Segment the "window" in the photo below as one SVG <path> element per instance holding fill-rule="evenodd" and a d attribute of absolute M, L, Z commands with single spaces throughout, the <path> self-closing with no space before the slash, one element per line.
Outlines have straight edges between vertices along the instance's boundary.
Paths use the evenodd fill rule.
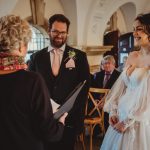
<path fill-rule="evenodd" d="M 40 50 L 48 46 L 49 44 L 49 37 L 45 30 L 42 28 L 38 26 L 35 26 L 31 25 L 32 34 L 32 38 L 28 45 L 28 51 L 26 56 L 25 59 L 26 62 L 30 59 L 30 55 L 35 52 Z"/>

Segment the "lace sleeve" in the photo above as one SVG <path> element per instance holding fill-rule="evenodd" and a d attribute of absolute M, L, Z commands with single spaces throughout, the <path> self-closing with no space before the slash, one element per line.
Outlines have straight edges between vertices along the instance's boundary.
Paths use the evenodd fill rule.
<path fill-rule="evenodd" d="M 145 122 L 150 121 L 150 108 L 149 110 L 150 106 L 150 73 L 147 73 L 142 80 L 141 84 L 140 85 L 132 96 L 134 97 L 132 98 L 136 98 L 136 103 L 134 107 L 130 113 L 129 114 L 127 118 L 123 121 L 125 125 L 125 127 L 128 127 L 132 125 L 135 121 L 140 122 Z"/>
<path fill-rule="evenodd" d="M 128 118 L 133 119 L 137 121 L 143 121 L 150 120 L 150 73 L 146 73 L 141 82 L 139 87 L 138 87 L 134 93 L 133 98 L 136 98 L 136 103 L 134 107 L 130 113 L 128 117 Z"/>
<path fill-rule="evenodd" d="M 118 103 L 120 96 L 122 96 L 124 93 L 126 89 L 126 86 L 123 80 L 122 81 L 123 75 L 123 73 L 121 73 L 121 74 L 111 89 L 106 98 L 106 101 L 104 107 L 104 111 L 110 113 L 110 115 L 117 115 Z"/>

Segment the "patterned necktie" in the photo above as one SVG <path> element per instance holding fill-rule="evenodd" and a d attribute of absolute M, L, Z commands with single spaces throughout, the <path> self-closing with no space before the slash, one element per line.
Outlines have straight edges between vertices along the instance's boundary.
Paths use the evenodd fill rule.
<path fill-rule="evenodd" d="M 105 79 L 104 77 L 103 87 L 105 87 L 111 75 L 108 71 L 106 74 L 105 72 Z"/>
<path fill-rule="evenodd" d="M 59 49 L 54 49 L 53 52 L 54 55 L 53 56 L 52 68 L 52 72 L 54 76 L 57 76 L 59 72 L 60 66 L 60 56 Z"/>

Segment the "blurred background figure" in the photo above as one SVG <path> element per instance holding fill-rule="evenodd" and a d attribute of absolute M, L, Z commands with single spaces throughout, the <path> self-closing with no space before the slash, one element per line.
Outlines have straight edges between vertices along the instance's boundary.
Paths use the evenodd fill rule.
<path fill-rule="evenodd" d="M 93 75 L 93 79 L 91 81 L 91 87 L 98 88 L 102 88 L 111 89 L 111 88 L 115 82 L 118 78 L 120 74 L 120 73 L 115 67 L 116 63 L 114 58 L 112 55 L 108 55 L 104 57 L 101 63 L 102 65 L 101 69 L 102 67 L 103 69 Z M 109 125 L 109 118 L 108 113 L 105 113 L 104 116 L 104 121 L 105 129 L 106 131 Z M 101 101 L 99 108 L 102 109 L 103 109 L 104 103 L 104 101 Z M 99 100 L 101 97 L 102 96 L 98 94 L 97 96 L 97 93 L 94 97 Z M 98 134 L 99 131 L 100 130 L 95 128 L 95 132 L 97 132 L 94 134 Z"/>
<path fill-rule="evenodd" d="M 92 83 L 91 84 L 92 87 L 101 88 L 105 88 L 110 89 L 113 85 L 116 80 L 120 74 L 120 73 L 115 67 L 116 63 L 114 58 L 112 55 L 108 55 L 104 57 L 101 64 L 102 64 L 102 67 L 100 68 L 104 68 L 98 72 L 97 71 L 94 75 L 94 82 Z"/>

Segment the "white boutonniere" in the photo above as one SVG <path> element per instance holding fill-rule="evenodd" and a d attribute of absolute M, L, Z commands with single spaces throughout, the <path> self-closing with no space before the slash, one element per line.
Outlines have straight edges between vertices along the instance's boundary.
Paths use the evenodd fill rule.
<path fill-rule="evenodd" d="M 68 57 L 71 59 L 75 59 L 76 54 L 74 50 L 70 50 L 68 53 Z"/>
<path fill-rule="evenodd" d="M 71 70 L 73 68 L 75 68 L 75 60 L 74 62 L 76 54 L 74 50 L 70 50 L 68 53 L 68 57 L 69 59 L 66 64 L 66 68 L 69 68 Z"/>

